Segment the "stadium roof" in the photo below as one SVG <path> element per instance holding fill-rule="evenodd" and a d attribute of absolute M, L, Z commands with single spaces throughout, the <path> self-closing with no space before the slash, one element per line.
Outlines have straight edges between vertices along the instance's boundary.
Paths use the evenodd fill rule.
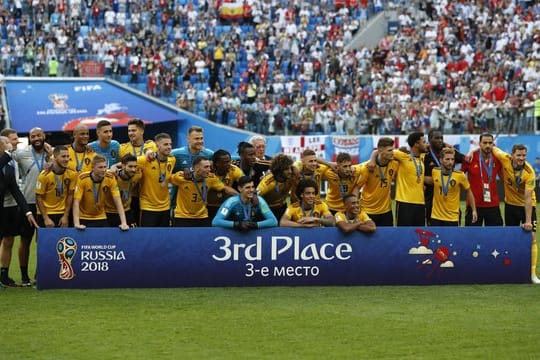
<path fill-rule="evenodd" d="M 127 125 L 128 121 L 133 118 L 139 118 L 148 123 L 153 123 L 178 120 L 178 112 L 174 107 L 135 91 L 126 86 L 118 85 L 111 81 L 100 78 L 86 79 L 74 78 L 59 80 L 32 78 L 8 78 L 5 84 L 7 103 L 7 110 L 10 121 L 10 127 L 15 128 L 19 133 L 24 133 L 35 127 L 39 127 L 46 131 L 69 131 L 79 124 L 84 124 L 91 128 L 95 127 L 99 120 L 107 119 L 115 126 Z"/>

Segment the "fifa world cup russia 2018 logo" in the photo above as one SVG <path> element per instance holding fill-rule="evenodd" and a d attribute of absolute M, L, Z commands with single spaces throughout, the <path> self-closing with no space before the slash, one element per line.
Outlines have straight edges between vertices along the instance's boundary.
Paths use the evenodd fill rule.
<path fill-rule="evenodd" d="M 77 249 L 77 245 L 74 239 L 67 237 L 62 237 L 57 243 L 56 248 L 59 260 L 60 266 L 59 278 L 63 280 L 68 280 L 72 279 L 75 275 L 71 262 L 76 253 Z"/>
<path fill-rule="evenodd" d="M 64 110 L 68 108 L 67 102 L 68 96 L 67 94 L 55 93 L 53 93 L 48 95 L 49 100 L 53 103 L 54 108 L 57 109 Z"/>

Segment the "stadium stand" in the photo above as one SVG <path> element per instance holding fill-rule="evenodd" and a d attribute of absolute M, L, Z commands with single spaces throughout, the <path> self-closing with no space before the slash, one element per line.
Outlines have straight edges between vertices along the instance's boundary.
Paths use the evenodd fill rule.
<path fill-rule="evenodd" d="M 268 134 L 368 134 L 399 134 L 439 127 L 449 134 L 481 132 L 529 133 L 537 130 L 534 107 L 540 82 L 540 5 L 530 1 L 426 1 L 308 0 L 300 2 L 273 0 L 214 2 L 203 0 L 107 0 L 5 1 L 0 10 L 0 57 L 3 74 L 15 76 L 50 76 L 57 61 L 57 76 L 84 76 L 102 74 L 215 122 Z M 388 22 L 388 35 L 374 48 L 347 49 L 347 45 L 372 15 L 387 8 L 399 14 Z"/>

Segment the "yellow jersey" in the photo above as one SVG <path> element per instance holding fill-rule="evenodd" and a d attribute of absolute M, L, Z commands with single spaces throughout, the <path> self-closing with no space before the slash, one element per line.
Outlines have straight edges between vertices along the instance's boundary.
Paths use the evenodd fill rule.
<path fill-rule="evenodd" d="M 335 222 L 336 224 L 341 222 L 354 223 L 363 222 L 371 220 L 371 219 L 364 210 L 361 210 L 359 214 L 355 217 L 357 218 L 349 219 L 348 217 L 345 213 L 344 211 L 340 211 L 335 214 Z"/>
<path fill-rule="evenodd" d="M 116 174 L 115 177 L 118 187 L 119 192 L 122 202 L 124 210 L 126 211 L 130 210 L 132 197 L 138 186 L 141 177 L 141 173 L 136 173 L 133 177 L 127 180 Z M 118 213 L 117 209 L 112 199 L 113 198 L 105 197 L 105 209 L 106 213 Z"/>
<path fill-rule="evenodd" d="M 392 199 L 391 198 L 391 185 L 394 178 L 396 177 L 399 166 L 398 161 L 391 161 L 385 166 L 376 165 L 374 171 L 370 172 L 367 166 L 369 160 L 361 164 L 356 165 L 357 171 L 361 173 L 361 178 L 360 185 L 362 189 L 360 202 L 363 210 L 367 213 L 373 215 L 386 213 L 391 210 Z"/>
<path fill-rule="evenodd" d="M 142 146 L 135 146 L 130 142 L 124 143 L 120 145 L 119 156 L 120 161 L 126 154 L 131 154 L 137 157 L 144 155 L 146 151 L 150 150 L 156 152 L 157 152 L 157 146 L 154 141 L 150 140 L 146 140 Z"/>
<path fill-rule="evenodd" d="M 412 153 L 408 154 L 398 150 L 394 150 L 394 158 L 399 164 L 399 170 L 396 176 L 396 189 L 395 200 L 400 202 L 425 205 L 424 192 L 424 177 L 425 173 L 424 164 L 424 160 L 425 154 L 421 154 L 419 157 L 415 157 Z"/>
<path fill-rule="evenodd" d="M 80 173 L 75 191 L 74 199 L 79 199 L 79 218 L 85 220 L 99 220 L 106 219 L 105 206 L 105 198 L 119 197 L 120 195 L 115 177 L 112 173 L 107 172 L 101 182 L 94 182 L 91 176 L 91 172 Z"/>
<path fill-rule="evenodd" d="M 219 178 L 212 175 L 202 181 L 195 181 L 192 179 L 185 179 L 183 171 L 178 171 L 171 179 L 171 183 L 179 187 L 176 196 L 176 207 L 174 213 L 174 218 L 184 218 L 203 219 L 208 217 L 208 211 L 206 206 L 208 190 L 212 189 L 219 192 L 224 189 L 224 185 Z"/>
<path fill-rule="evenodd" d="M 238 166 L 231 164 L 229 172 L 224 176 L 214 175 L 220 179 L 223 184 L 231 187 L 243 176 L 243 172 Z M 218 207 L 230 196 L 223 191 L 217 191 L 213 189 L 208 189 L 207 198 L 207 206 Z"/>
<path fill-rule="evenodd" d="M 514 170 L 512 162 L 511 155 L 506 153 L 499 149 L 494 147 L 493 150 L 493 154 L 500 160 L 502 168 L 502 172 L 505 194 L 505 203 L 516 206 L 525 206 L 525 190 L 532 190 L 532 203 L 534 208 L 536 202 L 536 196 L 535 192 L 536 182 L 536 177 L 533 167 L 526 161 L 522 170 Z"/>
<path fill-rule="evenodd" d="M 303 209 L 300 202 L 295 202 L 289 205 L 286 210 L 284 214 L 287 217 L 292 221 L 297 221 L 305 217 L 312 217 L 321 218 L 330 215 L 332 215 L 327 206 L 324 202 L 316 201 L 312 209 Z"/>
<path fill-rule="evenodd" d="M 165 211 L 170 209 L 170 200 L 168 187 L 176 161 L 175 156 L 168 156 L 167 161 L 159 161 L 155 159 L 151 161 L 147 160 L 146 156 L 142 155 L 137 158 L 137 162 L 141 177 L 139 189 L 140 206 L 141 210 L 154 211 Z"/>
<path fill-rule="evenodd" d="M 83 152 L 76 152 L 73 147 L 74 146 L 69 146 L 68 149 L 69 157 L 68 168 L 80 173 L 84 172 L 88 172 L 92 170 L 92 161 L 96 154 L 89 148 Z"/>
<path fill-rule="evenodd" d="M 41 195 L 43 204 L 48 214 L 63 214 L 66 208 L 66 201 L 69 194 L 74 192 L 77 182 L 78 176 L 77 172 L 68 168 L 64 173 L 59 175 L 54 173 L 53 171 L 41 171 L 37 179 L 35 190 L 36 195 Z M 37 210 L 40 215 L 41 211 L 40 210 L 38 206 Z"/>
<path fill-rule="evenodd" d="M 302 163 L 301 161 L 297 161 L 294 165 L 299 170 L 300 176 L 300 180 L 309 179 L 314 180 L 318 185 L 318 192 L 316 196 L 316 200 L 320 200 L 320 194 L 322 186 L 323 176 L 329 168 L 325 165 L 319 164 L 315 170 L 313 174 L 309 175 L 304 173 Z M 299 201 L 296 194 L 297 183 L 294 183 L 290 190 L 291 202 L 295 202 Z"/>
<path fill-rule="evenodd" d="M 359 186 L 362 174 L 353 167 L 351 176 L 345 178 L 341 178 L 336 171 L 329 170 L 324 173 L 323 178 L 327 180 L 328 184 L 327 192 L 325 200 L 329 208 L 335 211 L 345 211 L 343 199 L 346 195 L 352 194 L 354 189 Z"/>
<path fill-rule="evenodd" d="M 450 175 L 443 175 L 441 179 L 441 168 L 434 168 L 432 171 L 433 184 L 434 188 L 433 204 L 431 218 L 439 220 L 453 222 L 459 221 L 460 197 L 461 189 L 468 190 L 470 187 L 467 177 L 462 171 L 457 170 L 453 170 Z"/>
<path fill-rule="evenodd" d="M 273 174 L 269 173 L 262 178 L 257 188 L 257 193 L 265 199 L 269 206 L 274 208 L 282 206 L 286 204 L 286 200 L 289 194 L 294 182 L 292 179 L 289 179 L 285 182 L 279 182 L 275 180 Z"/>

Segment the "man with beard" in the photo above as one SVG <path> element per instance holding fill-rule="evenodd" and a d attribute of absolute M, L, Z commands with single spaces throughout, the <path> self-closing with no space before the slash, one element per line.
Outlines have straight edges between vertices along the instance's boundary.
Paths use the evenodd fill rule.
<path fill-rule="evenodd" d="M 467 191 L 467 200 L 471 207 L 471 221 L 474 223 L 477 219 L 477 214 L 473 194 L 466 176 L 462 171 L 454 170 L 454 158 L 455 150 L 452 148 L 444 148 L 441 150 L 440 167 L 433 168 L 431 176 L 425 176 L 425 180 L 426 184 L 432 184 L 434 192 L 433 203 L 433 210 L 430 223 L 433 226 L 458 226 L 460 215 L 460 195 L 462 189 Z"/>
<path fill-rule="evenodd" d="M 68 148 L 62 145 L 55 147 L 53 152 L 54 158 L 52 164 L 49 169 L 42 171 L 38 176 L 35 187 L 35 195 L 38 213 L 38 222 L 39 226 L 49 228 L 70 226 L 70 214 L 72 207 L 74 192 L 78 176 L 77 172 L 68 168 L 69 158 Z"/>
<path fill-rule="evenodd" d="M 307 149 L 303 151 L 300 162 L 295 163 L 295 168 L 298 168 L 298 173 L 300 180 L 309 179 L 314 181 L 318 184 L 317 193 L 316 197 L 318 201 L 320 198 L 320 193 L 322 186 L 322 180 L 323 176 L 328 169 L 328 166 L 319 163 L 319 160 L 314 150 Z M 296 196 L 296 187 L 294 184 L 291 190 L 291 202 L 295 202 L 299 200 Z"/>
<path fill-rule="evenodd" d="M 113 139 L 113 133 L 112 124 L 107 120 L 102 120 L 97 123 L 96 130 L 97 140 L 90 143 L 88 145 L 94 152 L 103 156 L 107 159 L 107 166 L 108 168 L 115 164 L 119 162 L 119 154 L 120 146 L 119 142 Z"/>
<path fill-rule="evenodd" d="M 243 174 L 239 167 L 231 163 L 231 157 L 228 151 L 220 149 L 215 152 L 212 159 L 214 175 L 225 185 L 234 188 L 240 178 Z M 228 194 L 223 191 L 217 191 L 213 189 L 208 189 L 207 203 L 208 215 L 209 219 L 213 219 L 222 203 L 227 199 Z"/>
<path fill-rule="evenodd" d="M 108 227 L 107 217 L 105 211 L 105 198 L 111 196 L 121 219 L 120 230 L 128 230 L 129 226 L 127 225 L 124 211 L 117 184 L 113 174 L 107 171 L 107 159 L 101 155 L 97 154 L 92 161 L 92 171 L 80 174 L 77 183 L 74 196 L 73 207 L 73 217 L 75 229 L 83 230 L 87 227 Z"/>
<path fill-rule="evenodd" d="M 493 153 L 500 161 L 502 165 L 502 176 L 505 192 L 505 200 L 504 221 L 506 226 L 521 226 L 526 231 L 531 232 L 532 238 L 532 242 L 531 251 L 532 255 L 531 264 L 531 279 L 534 284 L 540 284 L 540 280 L 536 274 L 536 268 L 538 252 L 537 246 L 536 233 L 537 217 L 535 208 L 536 204 L 535 187 L 535 175 L 534 170 L 530 164 L 526 162 L 527 150 L 526 146 L 522 144 L 514 144 L 510 155 L 497 148 L 493 148 Z"/>
<path fill-rule="evenodd" d="M 13 159 L 16 163 L 15 169 L 20 171 L 22 182 L 21 189 L 30 210 L 35 218 L 37 215 L 35 189 L 38 176 L 45 166 L 52 154 L 50 146 L 45 143 L 45 135 L 42 129 L 38 128 L 32 128 L 29 133 L 29 147 L 21 149 L 16 146 L 18 141 L 17 133 L 13 130 L 4 129 L 3 133 L 6 131 L 10 132 L 9 137 L 13 140 L 14 150 L 12 153 Z M 35 228 L 25 220 L 26 216 L 18 211 L 16 203 L 13 198 L 10 204 L 13 208 L 5 212 L 4 220 L 8 222 L 10 229 L 17 227 L 17 232 L 11 232 L 15 235 L 21 236 L 18 252 L 21 274 L 22 286 L 31 286 L 30 279 L 28 273 L 28 264 L 30 252 L 30 245 L 34 234 Z M 11 239 L 7 239 L 2 243 L 5 250 L 4 254 L 11 259 L 11 247 L 13 243 L 13 235 Z M 18 219 L 13 217 L 18 215 Z"/>
<path fill-rule="evenodd" d="M 172 176 L 171 183 L 179 187 L 176 200 L 177 205 L 174 211 L 173 227 L 200 227 L 211 226 L 211 220 L 208 216 L 208 211 L 206 207 L 208 191 L 210 189 L 219 192 L 223 191 L 229 195 L 233 195 L 237 194 L 236 190 L 223 184 L 219 178 L 211 174 L 211 161 L 202 156 L 198 156 L 194 158 L 189 177 L 186 177 L 183 171 L 178 172 Z"/>
<path fill-rule="evenodd" d="M 337 155 L 336 162 L 336 171 L 328 169 L 323 175 L 323 179 L 328 180 L 328 188 L 325 201 L 332 213 L 335 214 L 336 212 L 345 210 L 343 200 L 346 196 L 351 194 L 358 196 L 361 173 L 352 167 L 352 157 L 347 153 L 342 152 Z"/>
<path fill-rule="evenodd" d="M 441 131 L 437 129 L 431 129 L 428 133 L 428 151 L 424 158 L 425 176 L 431 176 L 433 168 L 437 167 L 441 167 L 440 158 L 442 149 L 446 147 L 443 139 L 443 135 Z M 433 185 L 425 183 L 424 192 L 426 220 L 426 224 L 430 226 L 433 197 Z M 462 154 L 456 151 L 455 152 L 455 163 L 462 163 L 464 158 Z"/>
<path fill-rule="evenodd" d="M 467 203 L 465 218 L 465 226 L 503 226 L 503 222 L 499 204 L 499 198 L 497 190 L 497 174 L 502 178 L 501 170 L 502 166 L 500 161 L 492 154 L 494 143 L 493 135 L 489 134 L 481 134 L 479 141 L 480 148 L 472 153 L 471 162 L 464 162 L 462 166 L 462 171 L 468 174 L 468 178 L 475 201 L 478 218 L 476 222 L 472 223 L 472 211 L 469 203 Z"/>
<path fill-rule="evenodd" d="M 256 156 L 256 151 L 253 145 L 247 142 L 239 142 L 237 149 L 240 159 L 235 161 L 235 165 L 239 167 L 242 171 L 244 175 L 251 177 L 254 182 L 255 187 L 257 188 L 264 174 L 268 171 L 270 162 L 266 161 L 259 161 Z"/>
<path fill-rule="evenodd" d="M 169 134 L 165 133 L 160 133 L 155 136 L 155 141 L 157 148 L 157 152 L 149 151 L 144 155 L 137 158 L 138 166 L 142 176 L 140 182 L 139 192 L 141 213 L 140 218 L 140 225 L 143 227 L 166 227 L 170 226 L 170 213 L 171 203 L 168 186 L 172 176 L 176 161 L 171 154 L 172 144 L 172 140 Z"/>
<path fill-rule="evenodd" d="M 127 224 L 131 227 L 137 227 L 137 222 L 136 217 L 139 212 L 134 212 L 132 208 L 133 195 L 137 188 L 142 175 L 138 172 L 137 159 L 133 154 L 129 153 L 123 157 L 122 156 L 120 168 L 115 175 L 126 218 Z M 105 197 L 105 210 L 109 226 L 116 227 L 121 224 L 121 220 L 115 204 L 110 197 Z"/>
<path fill-rule="evenodd" d="M 284 154 L 278 154 L 271 160 L 270 169 L 270 173 L 264 176 L 257 187 L 257 193 L 265 199 L 277 219 L 281 219 L 281 218 L 287 207 L 286 202 L 287 198 L 294 183 L 293 172 L 293 159 Z"/>
<path fill-rule="evenodd" d="M 236 229 L 242 231 L 273 227 L 277 226 L 277 220 L 264 199 L 256 193 L 253 181 L 250 177 L 243 175 L 238 181 L 238 188 L 239 194 L 228 198 L 221 206 L 212 222 L 212 226 Z"/>
<path fill-rule="evenodd" d="M 407 139 L 411 152 L 407 153 L 398 150 L 394 152 L 394 158 L 399 164 L 399 170 L 396 177 L 396 193 L 395 197 L 396 203 L 397 226 L 425 226 L 425 210 L 424 187 L 424 158 L 427 151 L 427 146 L 425 142 L 424 133 L 420 132 L 414 132 L 409 135 Z"/>
<path fill-rule="evenodd" d="M 73 142 L 70 147 L 68 147 L 69 156 L 69 160 L 68 167 L 73 170 L 79 173 L 91 171 L 91 164 L 92 160 L 96 153 L 88 146 L 89 140 L 89 130 L 85 125 L 79 124 L 74 128 L 73 133 Z"/>
<path fill-rule="evenodd" d="M 392 211 L 391 188 L 392 182 L 397 173 L 399 165 L 397 161 L 393 161 L 394 155 L 394 140 L 388 137 L 381 137 L 378 142 L 374 169 L 369 169 L 370 161 L 366 161 L 356 167 L 361 174 L 360 185 L 362 189 L 361 196 L 362 209 L 377 226 L 393 226 L 394 219 Z"/>
<path fill-rule="evenodd" d="M 15 163 L 9 164 L 11 157 L 7 154 L 3 154 L 6 149 L 11 152 L 12 146 L 10 140 L 4 136 L 0 136 L 0 154 L 2 154 L 0 158 L 0 164 L 6 164 L 0 167 L 0 202 L 2 205 L 0 229 L 0 236 L 4 234 L 9 234 L 8 226 L 6 226 L 6 220 L 9 215 L 3 205 L 4 201 L 4 195 L 9 192 L 14 198 L 22 213 L 24 213 L 29 223 L 36 227 L 38 227 L 34 217 L 27 204 L 19 188 L 15 173 Z M 8 272 L 9 268 L 9 262 L 7 262 L 7 252 L 9 249 L 9 261 L 11 257 L 11 246 L 3 251 L 2 262 L 0 272 L 0 287 L 5 286 L 17 286 L 13 280 L 9 278 Z"/>

